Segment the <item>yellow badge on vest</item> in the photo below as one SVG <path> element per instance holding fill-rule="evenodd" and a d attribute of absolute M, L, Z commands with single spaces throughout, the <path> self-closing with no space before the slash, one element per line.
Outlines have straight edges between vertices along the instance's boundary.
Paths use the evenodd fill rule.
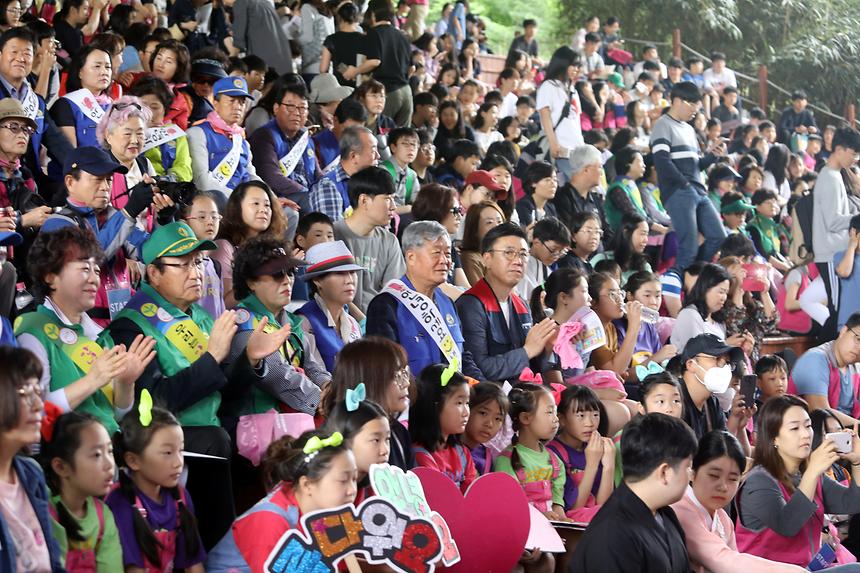
<path fill-rule="evenodd" d="M 170 343 L 179 350 L 189 363 L 193 363 L 203 355 L 208 350 L 208 335 L 203 332 L 191 319 L 185 319 L 177 322 L 171 325 L 165 333 L 165 336 Z"/>

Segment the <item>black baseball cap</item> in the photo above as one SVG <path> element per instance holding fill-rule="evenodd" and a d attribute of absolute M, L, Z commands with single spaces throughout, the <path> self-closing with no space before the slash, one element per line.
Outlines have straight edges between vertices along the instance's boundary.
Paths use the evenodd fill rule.
<path fill-rule="evenodd" d="M 684 363 L 700 354 L 716 357 L 725 355 L 729 355 L 731 360 L 735 361 L 742 358 L 742 351 L 740 348 L 727 345 L 725 341 L 713 334 L 701 334 L 688 341 L 682 354 L 682 359 Z"/>

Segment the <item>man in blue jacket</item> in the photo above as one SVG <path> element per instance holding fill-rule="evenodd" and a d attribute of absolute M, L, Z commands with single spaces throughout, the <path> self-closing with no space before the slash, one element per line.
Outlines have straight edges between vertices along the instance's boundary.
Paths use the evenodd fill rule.
<path fill-rule="evenodd" d="M 70 221 L 82 228 L 89 228 L 95 235 L 105 253 L 105 260 L 95 307 L 87 313 L 103 327 L 120 310 L 131 297 L 131 285 L 140 274 L 135 263 L 130 264 L 127 259 L 139 259 L 138 253 L 143 243 L 149 236 L 136 217 L 152 206 L 158 214 L 158 221 L 163 224 L 170 221 L 175 210 L 172 199 L 160 194 L 151 184 L 141 183 L 133 187 L 129 193 L 129 201 L 123 209 L 119 210 L 110 205 L 111 182 L 114 173 L 126 173 L 127 169 L 112 159 L 108 153 L 97 147 L 81 147 L 75 149 L 66 159 L 64 167 L 64 181 L 68 195 L 65 205 L 58 215 L 50 216 L 43 227 L 43 233 Z"/>
<path fill-rule="evenodd" d="M 417 376 L 427 365 L 458 361 L 458 369 L 466 375 L 480 380 L 484 377 L 468 352 L 464 351 L 464 343 L 459 317 L 452 301 L 439 287 L 447 280 L 451 259 L 451 244 L 448 232 L 440 223 L 432 221 L 418 221 L 409 225 L 403 233 L 402 243 L 407 272 L 400 280 L 390 281 L 383 291 L 372 298 L 367 311 L 367 334 L 382 336 L 401 344 L 407 352 L 410 369 Z"/>

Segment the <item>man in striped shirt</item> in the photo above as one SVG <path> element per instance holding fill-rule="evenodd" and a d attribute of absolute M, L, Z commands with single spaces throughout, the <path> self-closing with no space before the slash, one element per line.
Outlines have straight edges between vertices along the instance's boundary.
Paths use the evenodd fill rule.
<path fill-rule="evenodd" d="M 695 259 L 710 261 L 718 250 L 726 234 L 717 211 L 708 196 L 700 174 L 716 161 L 717 157 L 726 155 L 725 143 L 720 142 L 701 157 L 694 129 L 690 123 L 698 111 L 701 103 L 701 93 L 696 85 L 691 82 L 679 82 L 673 86 L 671 93 L 671 108 L 654 123 L 651 136 L 651 144 L 662 200 L 672 220 L 672 226 L 678 236 L 679 248 L 674 268 L 680 275 Z M 704 243 L 699 247 L 698 236 L 700 232 L 704 237 Z"/>

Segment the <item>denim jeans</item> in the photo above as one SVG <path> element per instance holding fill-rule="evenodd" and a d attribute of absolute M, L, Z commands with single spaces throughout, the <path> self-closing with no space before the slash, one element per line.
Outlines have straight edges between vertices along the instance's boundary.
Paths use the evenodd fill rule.
<path fill-rule="evenodd" d="M 720 248 L 726 233 L 716 208 L 707 196 L 698 192 L 694 187 L 690 186 L 676 190 L 664 204 L 671 218 L 673 227 L 678 237 L 678 252 L 674 268 L 681 277 L 684 270 L 697 259 L 710 262 Z M 698 233 L 704 235 L 704 242 L 700 248 L 698 242 Z"/>

